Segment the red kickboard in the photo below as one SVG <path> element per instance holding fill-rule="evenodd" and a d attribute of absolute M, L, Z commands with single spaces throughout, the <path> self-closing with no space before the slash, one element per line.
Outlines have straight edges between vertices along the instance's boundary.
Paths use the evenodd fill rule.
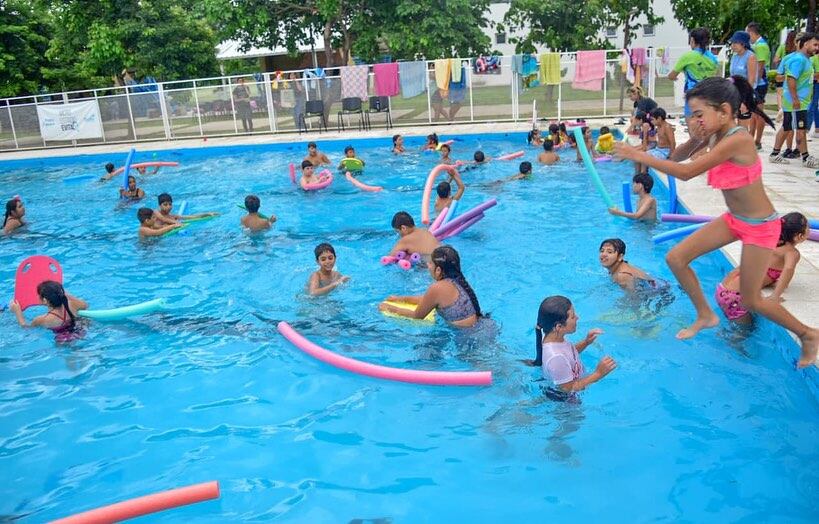
<path fill-rule="evenodd" d="M 44 255 L 34 255 L 26 259 L 19 265 L 16 273 L 14 297 L 23 310 L 35 305 L 40 305 L 41 301 L 37 292 L 37 288 L 39 284 L 45 281 L 55 281 L 62 284 L 63 280 L 63 274 L 62 269 L 58 262 L 52 258 Z"/>

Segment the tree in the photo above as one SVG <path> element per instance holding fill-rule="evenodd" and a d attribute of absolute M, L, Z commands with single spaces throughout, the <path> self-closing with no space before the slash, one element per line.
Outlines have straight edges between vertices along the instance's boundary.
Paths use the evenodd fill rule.
<path fill-rule="evenodd" d="M 46 62 L 44 55 L 49 43 L 50 29 L 47 18 L 33 9 L 29 2 L 12 0 L 0 7 L 0 97 L 8 97 L 38 93 L 41 89 L 42 69 Z"/>
<path fill-rule="evenodd" d="M 556 51 L 568 51 L 590 49 L 604 49 L 610 47 L 608 40 L 601 36 L 600 30 L 605 24 L 600 0 L 590 0 L 586 2 L 578 2 L 570 0 L 513 0 L 502 24 L 497 28 L 501 31 L 508 32 L 514 30 L 529 29 L 521 36 L 510 36 L 509 41 L 515 44 L 517 53 L 534 53 L 537 45 L 541 45 Z"/>

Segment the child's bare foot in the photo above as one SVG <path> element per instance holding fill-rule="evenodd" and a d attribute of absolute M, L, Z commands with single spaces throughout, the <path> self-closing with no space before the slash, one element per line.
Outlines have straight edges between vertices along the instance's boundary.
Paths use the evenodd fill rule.
<path fill-rule="evenodd" d="M 817 358 L 817 352 L 819 349 L 819 330 L 811 328 L 805 333 L 799 337 L 802 343 L 800 360 L 797 363 L 797 368 L 804 368 L 814 364 Z"/>
<path fill-rule="evenodd" d="M 714 327 L 719 324 L 719 318 L 711 311 L 706 317 L 698 317 L 692 325 L 679 331 L 676 336 L 676 338 L 682 340 L 692 338 L 701 330 Z"/>

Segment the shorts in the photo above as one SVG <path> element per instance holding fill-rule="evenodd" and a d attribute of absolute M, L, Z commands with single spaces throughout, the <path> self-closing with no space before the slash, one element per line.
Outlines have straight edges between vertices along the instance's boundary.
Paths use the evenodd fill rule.
<path fill-rule="evenodd" d="M 661 159 L 668 159 L 670 152 L 670 148 L 664 148 L 654 147 L 656 148 L 648 149 L 647 153 L 656 158 Z"/>
<path fill-rule="evenodd" d="M 718 305 L 728 319 L 734 321 L 746 315 L 750 312 L 742 306 L 741 299 L 741 294 L 737 291 L 726 289 L 721 282 L 717 286 L 715 294 L 715 299 Z"/>
<path fill-rule="evenodd" d="M 794 117 L 795 115 L 796 126 L 796 130 L 807 130 L 807 110 L 800 110 L 798 111 L 784 111 L 784 115 L 782 127 L 783 131 L 790 131 L 794 130 Z"/>
<path fill-rule="evenodd" d="M 781 221 L 776 213 L 761 223 L 750 223 L 737 217 L 729 212 L 727 212 L 720 216 L 726 224 L 733 235 L 745 244 L 752 245 L 768 249 L 772 249 L 776 248 L 779 241 L 781 230 Z"/>
<path fill-rule="evenodd" d="M 465 99 L 467 90 L 464 88 L 450 88 L 448 98 L 450 104 L 454 104 L 461 103 Z"/>

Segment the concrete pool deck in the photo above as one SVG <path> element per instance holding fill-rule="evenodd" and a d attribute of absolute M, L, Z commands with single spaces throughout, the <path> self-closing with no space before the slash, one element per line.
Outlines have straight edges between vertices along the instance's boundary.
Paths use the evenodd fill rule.
<path fill-rule="evenodd" d="M 266 134 L 144 142 L 135 144 L 140 149 L 155 151 L 176 149 L 260 144 L 364 138 L 384 138 L 396 133 L 414 136 L 423 136 L 433 131 L 444 137 L 462 134 L 512 132 L 524 132 L 531 128 L 528 123 L 502 123 L 486 124 L 457 123 L 448 125 L 399 127 L 388 130 L 378 128 L 368 131 L 356 131 L 295 134 Z M 796 210 L 811 218 L 819 218 L 819 185 L 814 170 L 801 167 L 801 161 L 792 160 L 790 165 L 770 164 L 767 153 L 771 150 L 775 132 L 768 127 L 763 138 L 763 178 L 766 189 L 776 209 L 782 214 Z M 800 320 L 810 326 L 819 326 L 819 242 L 808 241 L 799 246 L 802 257 L 789 288 L 784 294 L 786 307 Z M 720 192 L 708 187 L 704 175 L 686 182 L 678 182 L 678 195 L 682 203 L 694 214 L 719 215 L 725 211 L 725 205 Z M 121 153 L 128 148 L 125 144 L 115 144 L 36 150 L 0 152 L 0 169 L 4 160 L 48 158 L 89 154 Z M 722 250 L 734 266 L 739 262 L 741 243 L 735 242 Z M 614 125 L 614 118 L 589 120 L 591 126 Z M 809 150 L 819 157 L 819 138 L 808 142 Z M 687 140 L 685 132 L 677 125 L 677 143 Z"/>

